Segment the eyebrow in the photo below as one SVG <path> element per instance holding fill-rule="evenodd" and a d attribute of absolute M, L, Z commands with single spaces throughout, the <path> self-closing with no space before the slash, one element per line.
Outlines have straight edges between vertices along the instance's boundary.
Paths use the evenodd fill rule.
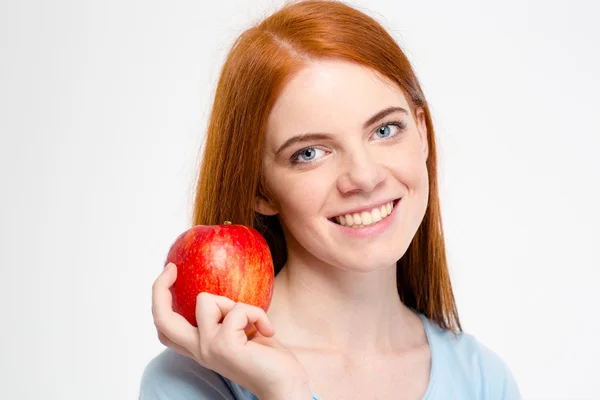
<path fill-rule="evenodd" d="M 307 142 L 311 141 L 322 140 L 330 139 L 331 135 L 324 133 L 306 133 L 291 137 L 283 143 L 275 153 L 275 157 L 277 157 L 287 148 L 297 143 Z M 394 112 L 401 112 L 408 115 L 408 111 L 405 109 L 397 106 L 393 106 L 384 109 L 378 112 L 367 120 L 363 125 L 363 129 L 367 128 L 379 120 Z"/>

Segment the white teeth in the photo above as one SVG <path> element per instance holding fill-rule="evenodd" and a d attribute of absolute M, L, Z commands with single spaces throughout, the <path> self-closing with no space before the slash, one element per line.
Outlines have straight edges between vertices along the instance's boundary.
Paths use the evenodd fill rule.
<path fill-rule="evenodd" d="M 354 221 L 354 225 L 358 225 L 362 224 L 362 219 L 360 214 L 357 213 L 351 214 Z"/>
<path fill-rule="evenodd" d="M 352 215 L 348 214 L 346 216 L 345 214 L 346 224 L 347 225 L 353 225 L 354 223 L 354 221 Z"/>
<path fill-rule="evenodd" d="M 382 218 L 379 208 L 375 208 L 372 212 L 372 220 L 374 223 L 379 222 Z"/>
<path fill-rule="evenodd" d="M 361 215 L 361 220 L 363 225 L 368 225 L 372 223 L 373 221 L 373 217 L 372 219 L 371 213 L 367 212 L 363 212 L 359 215 Z"/>
<path fill-rule="evenodd" d="M 390 202 L 382 206 L 377 207 L 369 211 L 364 211 L 359 214 L 359 213 L 348 214 L 335 217 L 335 219 L 340 225 L 352 227 L 361 227 L 373 224 L 378 222 L 390 215 L 393 208 L 393 202 Z"/>

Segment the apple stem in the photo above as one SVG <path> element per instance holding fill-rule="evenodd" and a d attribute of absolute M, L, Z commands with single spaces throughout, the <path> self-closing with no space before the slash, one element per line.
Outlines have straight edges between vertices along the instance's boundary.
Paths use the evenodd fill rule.
<path fill-rule="evenodd" d="M 224 225 L 231 225 L 231 222 L 230 221 L 226 221 L 225 220 Z"/>

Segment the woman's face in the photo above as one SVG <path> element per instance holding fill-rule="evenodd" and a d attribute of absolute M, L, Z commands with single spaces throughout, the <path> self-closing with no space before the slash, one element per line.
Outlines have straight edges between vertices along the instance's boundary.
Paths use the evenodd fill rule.
<path fill-rule="evenodd" d="M 350 62 L 334 60 L 322 60 L 311 64 L 296 74 L 286 85 L 268 117 L 263 165 L 266 183 L 272 194 L 271 201 L 257 200 L 257 211 L 266 215 L 278 214 L 287 242 L 289 259 L 302 259 L 308 263 L 321 262 L 347 270 L 364 272 L 390 267 L 404 254 L 423 218 L 428 200 L 428 177 L 425 163 L 428 155 L 426 122 L 421 108 L 416 110 L 417 120 L 413 118 L 403 91 L 374 71 Z M 392 213 L 386 216 L 391 201 L 395 203 Z"/>

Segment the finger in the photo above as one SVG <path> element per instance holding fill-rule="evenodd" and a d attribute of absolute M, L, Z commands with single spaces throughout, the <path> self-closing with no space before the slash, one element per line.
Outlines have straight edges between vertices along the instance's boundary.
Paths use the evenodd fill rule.
<path fill-rule="evenodd" d="M 253 337 L 254 335 L 257 331 L 257 329 L 255 325 L 251 323 L 248 323 L 244 330 L 245 330 L 246 336 L 249 338 Z"/>
<path fill-rule="evenodd" d="M 224 296 L 220 296 L 205 292 L 198 294 L 196 301 L 196 318 L 199 332 L 201 338 L 211 338 L 215 335 L 219 328 L 219 325 L 228 313 L 232 310 L 236 303 L 232 300 Z"/>
<path fill-rule="evenodd" d="M 197 298 L 196 318 L 201 337 L 213 337 L 218 329 L 217 323 L 218 324 L 222 323 L 226 315 L 232 310 L 236 303 L 236 302 L 229 298 L 224 296 L 220 296 L 204 292 L 199 294 Z M 250 337 L 257 332 L 257 328 L 250 322 L 245 329 L 247 337 Z"/>
<path fill-rule="evenodd" d="M 152 288 L 152 307 L 155 325 L 158 331 L 163 332 L 170 340 L 191 352 L 199 347 L 199 339 L 197 330 L 184 317 L 179 314 L 174 312 L 172 308 L 172 295 L 169 289 L 177 279 L 177 267 L 170 262 L 161 274 L 155 281 Z"/>
<path fill-rule="evenodd" d="M 274 335 L 274 331 L 266 314 L 261 308 L 242 303 L 236 303 L 233 309 L 226 315 L 221 328 L 226 332 L 232 332 L 245 331 L 248 336 L 248 332 L 246 329 L 249 324 L 253 324 L 262 335 L 269 337 Z"/>

